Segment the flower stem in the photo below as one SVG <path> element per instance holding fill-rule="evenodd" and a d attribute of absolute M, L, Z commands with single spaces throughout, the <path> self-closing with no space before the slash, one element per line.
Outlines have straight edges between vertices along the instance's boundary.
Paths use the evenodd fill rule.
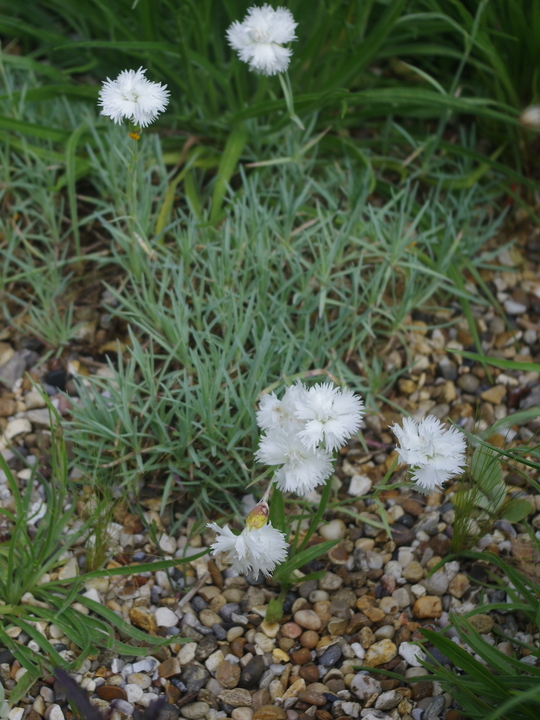
<path fill-rule="evenodd" d="M 294 108 L 294 100 L 288 72 L 284 73 L 279 73 L 278 75 L 282 88 L 286 104 L 290 119 L 302 130 L 306 130 L 300 119 L 296 114 Z"/>

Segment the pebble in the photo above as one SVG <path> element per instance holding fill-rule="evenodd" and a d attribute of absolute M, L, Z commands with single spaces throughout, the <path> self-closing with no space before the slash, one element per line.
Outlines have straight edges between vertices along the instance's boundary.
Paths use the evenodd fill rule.
<path fill-rule="evenodd" d="M 343 539 L 345 535 L 346 529 L 345 523 L 339 519 L 335 519 L 323 525 L 319 529 L 319 534 L 326 540 L 330 540 Z"/>
<path fill-rule="evenodd" d="M 342 651 L 341 647 L 337 643 L 328 648 L 319 659 L 319 664 L 326 667 L 333 667 L 338 661 L 342 655 Z"/>
<path fill-rule="evenodd" d="M 249 707 L 251 704 L 251 694 L 247 689 L 235 688 L 236 689 L 224 690 L 218 695 L 219 699 L 232 707 Z"/>
<path fill-rule="evenodd" d="M 492 629 L 494 624 L 494 619 L 488 615 L 484 614 L 478 614 L 469 618 L 469 621 L 476 631 L 481 634 L 485 634 L 490 633 Z"/>
<path fill-rule="evenodd" d="M 215 677 L 222 687 L 229 689 L 235 688 L 239 684 L 241 673 L 241 669 L 237 663 L 232 663 L 227 661 L 223 661 L 218 666 L 215 673 Z"/>
<path fill-rule="evenodd" d="M 126 698 L 128 703 L 134 704 L 140 701 L 144 694 L 144 691 L 138 684 L 129 683 L 125 685 L 124 689 L 126 693 Z"/>
<path fill-rule="evenodd" d="M 232 710 L 231 715 L 232 720 L 252 720 L 253 714 L 253 710 L 248 707 L 239 707 Z"/>
<path fill-rule="evenodd" d="M 310 630 L 316 631 L 320 629 L 322 625 L 321 620 L 317 613 L 312 610 L 298 610 L 294 615 L 294 620 L 296 624 L 305 629 Z"/>
<path fill-rule="evenodd" d="M 192 643 L 187 643 L 181 646 L 181 649 L 177 656 L 180 663 L 180 665 L 186 665 L 194 660 L 197 647 L 197 643 L 191 642 Z"/>
<path fill-rule="evenodd" d="M 409 642 L 402 642 L 399 647 L 399 654 L 410 666 L 417 667 L 421 667 L 421 660 L 425 661 L 427 657 L 426 653 L 417 645 Z"/>
<path fill-rule="evenodd" d="M 381 685 L 380 681 L 364 672 L 361 672 L 356 674 L 352 680 L 350 686 L 350 690 L 361 700 L 365 700 L 373 695 L 381 693 Z"/>
<path fill-rule="evenodd" d="M 127 677 L 127 682 L 133 684 L 137 685 L 143 689 L 147 689 L 152 683 L 150 676 L 142 673 L 130 673 Z"/>
<path fill-rule="evenodd" d="M 418 598 L 415 602 L 412 609 L 413 616 L 420 619 L 431 618 L 435 619 L 441 617 L 442 613 L 442 605 L 441 598 L 437 596 L 432 596 L 426 595 L 426 596 Z"/>
<path fill-rule="evenodd" d="M 179 621 L 178 617 L 173 611 L 166 607 L 159 607 L 155 612 L 155 617 L 156 623 L 158 627 L 163 627 L 167 628 L 176 626 Z"/>
<path fill-rule="evenodd" d="M 364 661 L 365 666 L 370 667 L 374 667 L 388 662 L 396 656 L 397 652 L 396 646 L 390 639 L 384 639 L 375 643 L 368 648 Z"/>
<path fill-rule="evenodd" d="M 360 497 L 366 495 L 371 489 L 372 485 L 372 481 L 369 477 L 365 475 L 356 474 L 351 477 L 351 479 L 348 490 L 348 494 L 354 497 Z"/>
<path fill-rule="evenodd" d="M 273 705 L 268 704 L 262 706 L 254 712 L 252 720 L 287 720 L 287 715 L 285 710 L 281 707 Z"/>
<path fill-rule="evenodd" d="M 375 708 L 379 710 L 391 710 L 398 706 L 401 701 L 402 701 L 403 697 L 400 693 L 395 690 L 391 690 L 382 693 L 377 699 L 375 704 Z"/>
<path fill-rule="evenodd" d="M 210 710 L 210 706 L 206 702 L 200 701 L 185 706 L 180 709 L 180 714 L 189 720 L 198 720 L 198 719 L 206 716 Z"/>
<path fill-rule="evenodd" d="M 204 666 L 196 665 L 189 665 L 182 670 L 181 679 L 185 685 L 188 692 L 198 692 L 205 684 L 210 677 L 210 674 Z"/>
<path fill-rule="evenodd" d="M 281 633 L 283 637 L 288 638 L 295 639 L 299 637 L 303 632 L 301 626 L 294 622 L 286 622 L 281 628 Z"/>

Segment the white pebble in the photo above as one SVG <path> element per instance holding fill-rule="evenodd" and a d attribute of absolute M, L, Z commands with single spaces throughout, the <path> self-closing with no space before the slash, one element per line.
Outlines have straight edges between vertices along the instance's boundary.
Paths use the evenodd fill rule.
<path fill-rule="evenodd" d="M 24 708 L 13 708 L 9 713 L 8 718 L 9 716 L 9 720 L 22 720 L 22 718 L 24 714 Z"/>
<path fill-rule="evenodd" d="M 53 704 L 49 710 L 48 720 L 64 720 L 64 714 L 62 710 L 58 704 Z"/>
<path fill-rule="evenodd" d="M 176 539 L 169 536 L 165 534 L 162 534 L 159 540 L 159 546 L 166 554 L 173 555 L 177 548 Z"/>
<path fill-rule="evenodd" d="M 427 593 L 426 588 L 422 585 L 418 584 L 414 584 L 416 585 L 411 586 L 411 591 L 417 598 L 425 596 Z"/>
<path fill-rule="evenodd" d="M 319 530 L 319 534 L 326 540 L 343 539 L 346 529 L 345 523 L 339 519 L 335 519 L 326 524 L 322 525 Z"/>
<path fill-rule="evenodd" d="M 362 646 L 361 644 L 356 642 L 351 644 L 350 647 L 353 651 L 356 658 L 363 659 L 365 656 L 365 650 Z"/>
<path fill-rule="evenodd" d="M 348 491 L 348 494 L 354 497 L 360 497 L 367 494 L 371 489 L 372 485 L 372 481 L 368 476 L 359 474 L 354 474 L 351 479 Z"/>
<path fill-rule="evenodd" d="M 142 697 L 143 697 L 144 693 L 143 689 L 139 685 L 132 683 L 130 683 L 125 685 L 124 689 L 126 693 L 127 699 L 128 702 L 133 704 L 139 702 Z"/>
<path fill-rule="evenodd" d="M 176 626 L 179 621 L 178 617 L 173 611 L 166 607 L 159 607 L 155 612 L 155 616 L 156 622 L 159 627 L 163 627 L 167 628 Z"/>
<path fill-rule="evenodd" d="M 424 662 L 427 658 L 426 653 L 416 644 L 408 642 L 402 642 L 399 647 L 398 651 L 401 656 L 410 666 L 417 667 L 422 667 L 421 659 Z"/>

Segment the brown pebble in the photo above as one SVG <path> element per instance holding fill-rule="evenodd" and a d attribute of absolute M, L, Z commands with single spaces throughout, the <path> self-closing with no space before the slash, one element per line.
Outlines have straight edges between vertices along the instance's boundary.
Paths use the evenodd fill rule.
<path fill-rule="evenodd" d="M 167 678 L 175 676 L 180 674 L 181 670 L 180 664 L 177 658 L 175 657 L 166 660 L 159 665 L 158 670 L 159 675 L 163 678 Z"/>
<path fill-rule="evenodd" d="M 404 512 L 417 517 L 424 512 L 424 508 L 422 504 L 415 500 L 411 498 L 407 498 L 402 504 L 402 509 L 403 507 Z"/>
<path fill-rule="evenodd" d="M 430 538 L 428 542 L 428 546 L 433 549 L 436 554 L 437 555 L 442 557 L 447 555 L 450 551 L 451 545 L 451 540 L 445 535 L 440 533 Z"/>
<path fill-rule="evenodd" d="M 17 408 L 17 404 L 15 400 L 11 398 L 6 397 L 2 397 L 0 400 L 0 417 L 8 417 L 14 414 Z"/>
<path fill-rule="evenodd" d="M 271 700 L 269 691 L 265 688 L 261 688 L 253 693 L 252 698 L 252 702 L 251 707 L 254 713 L 264 706 L 270 704 Z"/>
<path fill-rule="evenodd" d="M 239 664 L 226 661 L 222 661 L 218 666 L 215 673 L 215 678 L 224 688 L 231 689 L 237 687 L 240 680 L 241 670 Z"/>
<path fill-rule="evenodd" d="M 399 685 L 399 681 L 396 679 L 382 679 L 380 680 L 381 690 L 384 692 L 389 691 L 395 689 Z"/>
<path fill-rule="evenodd" d="M 286 712 L 283 708 L 272 705 L 264 705 L 257 710 L 253 715 L 252 720 L 287 720 Z"/>
<path fill-rule="evenodd" d="M 291 653 L 291 658 L 296 665 L 303 665 L 312 661 L 311 653 L 309 649 L 305 647 L 298 650 Z"/>
<path fill-rule="evenodd" d="M 431 696 L 433 691 L 433 683 L 425 681 L 424 682 L 420 682 L 412 684 L 411 698 L 416 701 L 423 699 L 423 698 Z"/>
<path fill-rule="evenodd" d="M 346 630 L 346 634 L 355 634 L 364 627 L 371 627 L 373 623 L 364 613 L 358 612 L 353 615 L 350 620 Z"/>
<path fill-rule="evenodd" d="M 244 647 L 248 641 L 244 637 L 240 637 L 233 640 L 230 645 L 231 653 L 237 657 L 242 658 L 244 654 Z"/>
<path fill-rule="evenodd" d="M 303 633 L 302 629 L 297 623 L 293 622 L 286 622 L 281 628 L 281 632 L 282 636 L 286 638 L 290 638 L 294 639 L 298 637 Z"/>
<path fill-rule="evenodd" d="M 129 610 L 129 617 L 132 624 L 137 627 L 148 632 L 156 632 L 157 626 L 154 614 L 144 608 L 136 606 Z"/>
<path fill-rule="evenodd" d="M 304 679 L 307 685 L 314 683 L 319 681 L 319 672 L 317 666 L 313 663 L 309 663 L 300 667 L 299 671 L 298 673 L 300 677 Z"/>
<path fill-rule="evenodd" d="M 319 637 L 318 633 L 312 630 L 308 630 L 303 632 L 300 638 L 300 644 L 305 648 L 311 649 L 315 648 L 319 641 Z"/>
<path fill-rule="evenodd" d="M 333 720 L 333 717 L 331 713 L 325 710 L 317 710 L 315 714 L 317 720 Z"/>
<path fill-rule="evenodd" d="M 223 581 L 221 573 L 217 567 L 214 561 L 210 559 L 208 562 L 208 569 L 210 573 L 212 580 L 213 584 L 221 590 L 223 586 Z"/>
<path fill-rule="evenodd" d="M 332 678 L 325 682 L 330 692 L 336 694 L 341 691 L 345 689 L 345 685 L 344 681 L 340 678 Z"/>
<path fill-rule="evenodd" d="M 103 700 L 110 701 L 116 699 L 127 700 L 127 695 L 124 689 L 120 688 L 122 687 L 107 685 L 102 685 L 97 688 L 96 692 L 99 698 Z"/>
<path fill-rule="evenodd" d="M 172 705 L 175 705 L 181 697 L 181 691 L 175 686 L 169 683 L 165 689 L 167 698 L 167 702 Z"/>
<path fill-rule="evenodd" d="M 435 619 L 441 617 L 442 613 L 442 606 L 441 597 L 427 595 L 426 596 L 418 598 L 413 605 L 412 612 L 413 616 L 421 619 L 426 618 L 433 618 Z"/>
<path fill-rule="evenodd" d="M 302 702 L 306 702 L 309 706 L 314 705 L 318 707 L 326 706 L 327 700 L 323 694 L 310 690 L 303 690 L 298 695 L 298 699 Z"/>

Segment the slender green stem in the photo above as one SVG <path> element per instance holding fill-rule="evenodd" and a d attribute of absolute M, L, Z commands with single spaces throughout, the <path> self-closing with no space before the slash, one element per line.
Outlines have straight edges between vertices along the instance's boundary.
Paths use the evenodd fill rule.
<path fill-rule="evenodd" d="M 290 119 L 302 130 L 305 130 L 305 127 L 295 112 L 294 105 L 294 100 L 288 72 L 278 74 L 278 78 L 279 78 Z"/>

